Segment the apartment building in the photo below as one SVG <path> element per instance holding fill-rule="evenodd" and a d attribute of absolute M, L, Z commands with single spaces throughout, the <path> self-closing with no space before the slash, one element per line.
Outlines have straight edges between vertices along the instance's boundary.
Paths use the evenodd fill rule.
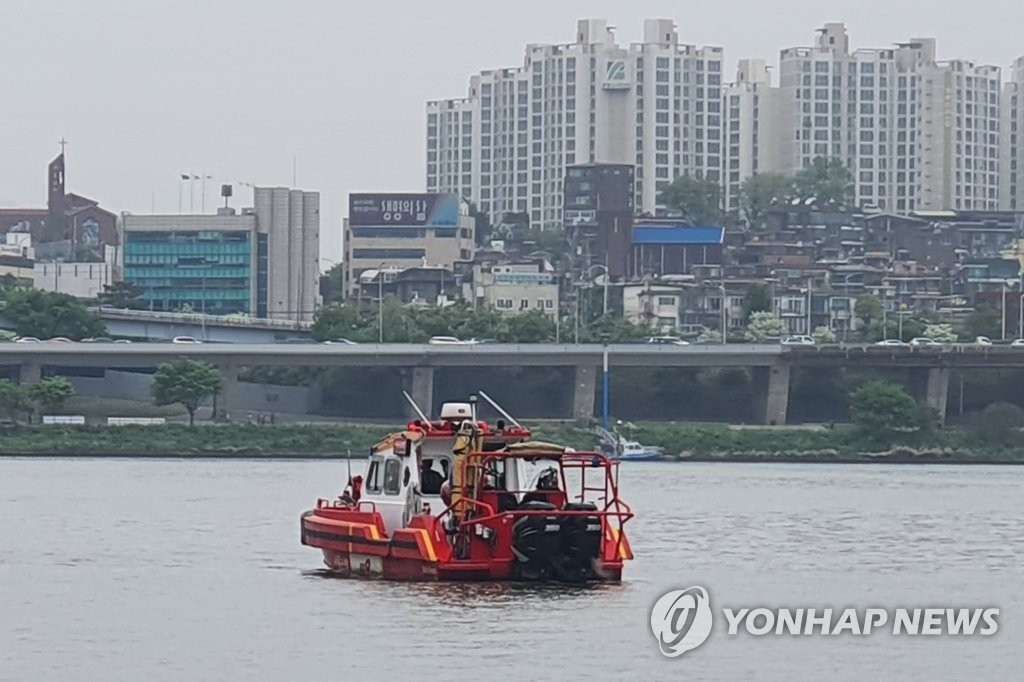
<path fill-rule="evenodd" d="M 653 18 L 644 22 L 643 41 L 623 47 L 616 43 L 613 31 L 603 19 L 579 20 L 573 43 L 527 46 L 523 66 L 485 71 L 471 77 L 468 97 L 427 102 L 427 191 L 452 192 L 474 202 L 497 223 L 511 214 L 528 214 L 531 224 L 553 228 L 562 227 L 563 184 L 567 166 L 592 163 L 635 164 L 636 207 L 654 213 L 658 191 L 682 173 L 719 180 L 722 166 L 722 49 L 681 44 L 674 21 Z"/>

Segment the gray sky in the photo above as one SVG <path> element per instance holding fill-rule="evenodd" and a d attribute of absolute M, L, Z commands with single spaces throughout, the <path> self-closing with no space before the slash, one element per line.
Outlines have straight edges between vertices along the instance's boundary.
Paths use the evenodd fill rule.
<path fill-rule="evenodd" d="M 811 43 L 815 29 L 827 21 L 846 21 L 854 47 L 882 47 L 910 37 L 937 37 L 940 59 L 963 58 L 1006 67 L 1024 51 L 1019 29 L 1024 23 L 1024 1 L 1015 0 L 945 3 L 898 0 L 730 0 L 714 3 L 686 3 L 675 0 L 518 0 L 508 3 L 461 0 L 406 1 L 292 0 L 288 2 L 205 0 L 0 0 L 0 206 L 40 206 L 45 202 L 46 166 L 63 135 L 69 140 L 67 176 L 70 190 L 96 199 L 112 211 L 177 212 L 180 172 L 207 173 L 215 178 L 206 185 L 206 211 L 215 207 L 220 183 L 291 184 L 294 155 L 299 186 L 322 192 L 323 257 L 338 260 L 347 193 L 354 191 L 422 191 L 424 184 L 424 100 L 465 95 L 469 75 L 479 69 L 520 65 L 526 42 L 570 42 L 579 17 L 607 18 L 623 44 L 640 38 L 643 18 L 666 17 L 676 20 L 685 43 L 724 46 L 729 64 L 748 56 L 776 62 L 779 48 Z M 251 192 L 236 186 L 237 206 L 250 204 Z M 201 189 L 196 183 L 194 203 L 199 210 Z"/>

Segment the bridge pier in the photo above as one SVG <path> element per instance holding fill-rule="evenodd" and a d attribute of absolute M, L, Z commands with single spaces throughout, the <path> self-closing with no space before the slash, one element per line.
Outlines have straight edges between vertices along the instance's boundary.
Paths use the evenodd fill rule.
<path fill-rule="evenodd" d="M 24 385 L 34 385 L 39 383 L 42 377 L 42 368 L 41 363 L 34 361 L 30 361 L 26 360 L 21 363 L 19 369 L 19 384 Z"/>
<path fill-rule="evenodd" d="M 937 367 L 928 369 L 925 388 L 925 404 L 937 412 L 939 425 L 944 425 L 946 421 L 950 372 L 948 368 Z"/>
<path fill-rule="evenodd" d="M 573 418 L 582 421 L 588 421 L 593 419 L 597 387 L 597 377 L 598 371 L 596 367 L 591 365 L 576 365 L 575 370 L 575 376 L 573 396 Z"/>
<path fill-rule="evenodd" d="M 434 384 L 434 367 L 415 367 L 404 372 L 405 389 L 429 419 L 435 419 L 433 404 Z M 407 410 L 410 419 L 418 418 L 411 406 Z"/>
<path fill-rule="evenodd" d="M 221 375 L 221 388 L 218 394 L 214 396 L 211 415 L 211 420 L 216 420 L 219 410 L 220 414 L 231 415 L 233 405 L 238 403 L 236 398 L 237 394 L 241 390 L 239 380 L 240 368 L 236 365 L 220 365 L 218 368 Z M 241 415 L 236 414 L 230 417 L 234 421 L 241 421 Z"/>
<path fill-rule="evenodd" d="M 763 424 L 781 426 L 787 424 L 787 418 L 791 368 L 789 364 L 778 364 L 767 367 L 754 367 L 752 371 L 755 406 L 755 417 L 761 419 Z"/>

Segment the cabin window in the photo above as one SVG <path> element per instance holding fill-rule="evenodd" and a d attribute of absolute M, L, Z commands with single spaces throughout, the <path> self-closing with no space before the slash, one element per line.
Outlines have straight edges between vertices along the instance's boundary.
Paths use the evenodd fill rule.
<path fill-rule="evenodd" d="M 382 491 L 383 473 L 382 459 L 378 457 L 371 458 L 366 479 L 365 485 L 367 492 L 373 492 L 378 493 Z"/>
<path fill-rule="evenodd" d="M 384 481 L 383 486 L 385 494 L 397 495 L 400 491 L 401 485 L 400 480 L 402 469 L 402 462 L 397 458 L 390 458 L 384 461 Z"/>
<path fill-rule="evenodd" d="M 422 494 L 434 496 L 440 494 L 443 483 L 448 480 L 451 464 L 449 458 L 445 457 L 435 457 L 431 458 L 423 458 L 420 473 L 420 486 Z"/>

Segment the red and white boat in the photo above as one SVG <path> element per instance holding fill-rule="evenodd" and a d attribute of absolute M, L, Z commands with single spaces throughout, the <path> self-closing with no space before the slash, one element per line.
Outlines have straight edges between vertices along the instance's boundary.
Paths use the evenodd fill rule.
<path fill-rule="evenodd" d="M 410 581 L 543 580 L 577 582 L 621 580 L 624 562 L 634 557 L 622 526 L 633 516 L 631 508 L 618 497 L 618 464 L 599 452 L 582 452 L 549 443 L 534 442 L 529 432 L 481 393 L 507 419 L 491 424 L 477 419 L 475 395 L 466 403 L 445 403 L 438 420 L 430 420 L 413 404 L 420 416 L 401 432 L 390 434 L 370 450 L 363 475 L 350 478 L 349 485 L 339 499 L 319 499 L 315 508 L 301 515 L 301 544 L 321 549 L 327 569 L 344 576 Z"/>

